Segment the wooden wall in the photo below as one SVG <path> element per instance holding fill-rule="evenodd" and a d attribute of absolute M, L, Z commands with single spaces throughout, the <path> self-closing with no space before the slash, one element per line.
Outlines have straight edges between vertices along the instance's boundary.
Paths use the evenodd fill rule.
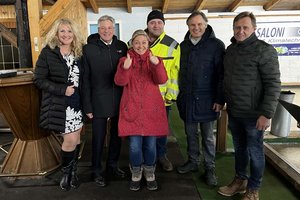
<path fill-rule="evenodd" d="M 5 27 L 10 28 L 16 28 L 16 20 L 15 7 L 12 5 L 4 5 L 0 6 L 0 23 L 2 23 Z"/>
<path fill-rule="evenodd" d="M 41 50 L 44 39 L 43 39 L 47 31 L 43 32 L 43 28 L 45 27 L 45 18 L 47 21 L 47 23 L 50 22 L 50 24 L 46 24 L 47 30 L 51 27 L 51 24 L 56 20 L 52 18 L 54 17 L 61 18 L 66 17 L 72 19 L 77 22 L 83 34 L 86 38 L 88 33 L 87 26 L 87 10 L 84 4 L 79 0 L 72 0 L 68 7 L 66 8 L 63 6 L 56 6 L 55 11 L 56 15 L 51 14 L 51 20 L 49 20 L 49 17 L 47 18 L 48 11 L 51 12 L 52 6 L 54 9 L 55 5 L 51 6 L 42 6 L 41 10 L 42 9 L 45 15 L 39 15 L 43 12 L 36 6 L 39 0 L 28 0 L 29 8 L 28 13 L 30 29 L 31 39 L 31 43 L 33 66 L 35 66 L 36 61 Z M 4 24 L 8 28 L 16 28 L 16 22 L 15 5 L 0 5 L 0 23 Z M 65 4 L 61 2 L 68 2 L 66 1 L 60 0 L 55 4 Z M 36 7 L 32 7 L 34 3 Z M 37 42 L 34 42 L 34 38 Z"/>

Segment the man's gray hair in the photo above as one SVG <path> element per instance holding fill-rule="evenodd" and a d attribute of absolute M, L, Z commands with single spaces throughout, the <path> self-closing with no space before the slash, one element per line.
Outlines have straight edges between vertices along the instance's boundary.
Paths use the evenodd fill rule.
<path fill-rule="evenodd" d="M 108 20 L 112 22 L 113 23 L 113 27 L 115 27 L 115 19 L 112 17 L 108 15 L 105 15 L 101 16 L 98 20 L 98 28 L 100 26 L 100 22 L 107 21 Z"/>

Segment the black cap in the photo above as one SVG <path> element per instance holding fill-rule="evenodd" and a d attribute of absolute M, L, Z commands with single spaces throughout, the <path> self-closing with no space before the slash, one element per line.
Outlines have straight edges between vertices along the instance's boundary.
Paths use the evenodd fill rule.
<path fill-rule="evenodd" d="M 164 14 L 158 10 L 154 10 L 152 11 L 148 14 L 147 21 L 147 25 L 148 23 L 148 22 L 152 20 L 153 19 L 161 19 L 165 24 Z"/>

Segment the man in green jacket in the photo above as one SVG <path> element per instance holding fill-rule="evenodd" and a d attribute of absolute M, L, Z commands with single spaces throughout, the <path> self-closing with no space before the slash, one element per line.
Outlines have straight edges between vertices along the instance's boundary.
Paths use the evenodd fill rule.
<path fill-rule="evenodd" d="M 270 120 L 273 116 L 277 105 L 277 100 L 280 94 L 280 75 L 278 59 L 276 50 L 272 46 L 261 40 L 259 40 L 255 34 L 256 26 L 256 20 L 254 15 L 249 12 L 242 12 L 235 17 L 233 23 L 233 28 L 234 36 L 231 40 L 232 44 L 228 46 L 224 59 L 224 85 L 225 97 L 229 118 L 229 128 L 232 134 L 235 153 L 235 176 L 233 181 L 228 185 L 219 188 L 218 193 L 227 196 L 232 196 L 237 193 L 245 193 L 242 200 L 259 200 L 259 195 L 258 191 L 261 185 L 265 164 L 265 159 L 263 149 L 263 138 L 264 132 L 270 125 Z M 249 162 L 250 164 L 250 176 L 247 175 L 247 168 Z"/>

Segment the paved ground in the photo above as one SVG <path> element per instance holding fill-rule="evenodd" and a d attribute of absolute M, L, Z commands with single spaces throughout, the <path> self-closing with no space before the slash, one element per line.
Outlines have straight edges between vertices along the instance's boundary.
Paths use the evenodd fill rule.
<path fill-rule="evenodd" d="M 72 190 L 68 192 L 62 192 L 58 187 L 60 175 L 60 171 L 57 171 L 43 178 L 37 179 L 28 179 L 0 178 L 0 200 L 7 200 L 19 199 L 24 200 L 59 200 L 64 199 L 69 200 L 95 200 L 99 199 L 104 200 L 113 200 L 117 199 L 124 200 L 136 199 L 155 200 L 161 199 L 168 200 L 187 200 L 197 200 L 201 199 L 199 195 L 191 175 L 178 175 L 175 171 L 167 173 L 162 171 L 159 166 L 157 169 L 156 175 L 159 185 L 159 190 L 150 192 L 144 186 L 141 191 L 133 192 L 128 189 L 129 177 L 127 142 L 128 141 L 124 140 L 120 162 L 120 167 L 126 171 L 128 175 L 125 180 L 112 180 L 107 187 L 103 188 L 99 187 L 91 180 L 90 163 L 91 142 L 89 132 L 84 137 L 86 142 L 82 157 L 79 163 L 79 175 L 81 182 L 80 187 L 76 190 Z M 169 158 L 175 165 L 179 165 L 183 160 L 177 143 L 169 143 Z M 8 134 L 4 134 L 0 133 L 0 143 L 4 143 L 7 138 L 12 137 Z M 5 155 L 1 150 L 0 155 L 0 162 L 2 162 Z"/>

